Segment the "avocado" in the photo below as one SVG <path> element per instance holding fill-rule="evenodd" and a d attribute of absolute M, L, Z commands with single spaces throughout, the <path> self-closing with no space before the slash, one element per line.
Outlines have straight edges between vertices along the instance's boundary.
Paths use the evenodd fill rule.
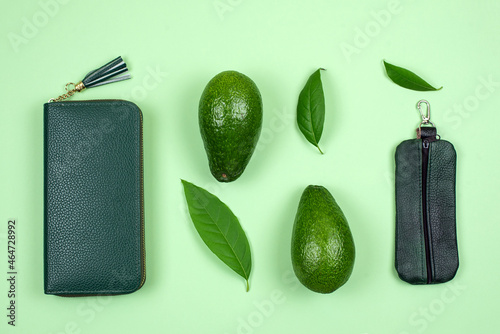
<path fill-rule="evenodd" d="M 291 246 L 291 253 L 292 263 L 295 274 L 301 283 L 310 290 L 320 293 L 331 293 L 346 283 L 352 273 L 355 257 L 355 250 L 354 241 L 347 221 L 342 211 L 329 191 L 322 186 L 310 185 L 304 191 L 301 197 L 295 219 L 293 230 Z"/>
<path fill-rule="evenodd" d="M 201 96 L 199 104 L 199 125 L 202 138 L 208 159 L 210 171 L 219 182 L 230 182 L 238 179 L 245 169 L 254 151 L 259 138 L 262 126 L 263 112 L 262 98 L 258 89 L 254 82 L 244 74 L 234 71 L 224 71 L 212 78 L 206 86 Z"/>

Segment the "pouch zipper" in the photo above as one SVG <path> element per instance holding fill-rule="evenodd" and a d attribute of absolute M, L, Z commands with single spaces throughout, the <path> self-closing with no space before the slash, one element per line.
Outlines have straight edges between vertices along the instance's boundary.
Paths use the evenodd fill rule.
<path fill-rule="evenodd" d="M 425 138 L 422 142 L 422 202 L 423 222 L 423 226 L 425 246 L 426 265 L 427 271 L 427 284 L 431 284 L 432 280 L 431 256 L 430 243 L 430 228 L 427 213 L 427 176 L 428 172 L 429 152 L 430 142 Z"/>

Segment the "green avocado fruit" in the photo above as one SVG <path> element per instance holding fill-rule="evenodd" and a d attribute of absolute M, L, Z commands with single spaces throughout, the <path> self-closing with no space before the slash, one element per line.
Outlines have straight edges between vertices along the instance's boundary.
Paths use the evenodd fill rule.
<path fill-rule="evenodd" d="M 292 263 L 295 274 L 301 283 L 310 290 L 320 293 L 331 293 L 346 283 L 352 273 L 355 257 L 355 250 L 354 241 L 347 221 L 343 213 L 333 197 L 327 189 L 321 186 L 309 185 L 304 191 L 301 197 L 295 219 L 293 230 L 291 246 L 291 253 Z"/>
<path fill-rule="evenodd" d="M 213 77 L 205 87 L 199 102 L 199 125 L 202 138 L 207 155 L 211 174 L 220 182 L 230 182 L 238 179 L 245 169 L 256 147 L 262 127 L 263 111 L 262 99 L 258 88 L 250 78 L 241 73 L 234 71 L 224 71 Z"/>

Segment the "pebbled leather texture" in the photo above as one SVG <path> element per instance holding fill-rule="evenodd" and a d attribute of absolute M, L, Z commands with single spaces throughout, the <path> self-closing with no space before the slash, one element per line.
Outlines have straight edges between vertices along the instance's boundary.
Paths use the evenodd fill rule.
<path fill-rule="evenodd" d="M 85 295 L 130 293 L 140 288 L 145 280 L 144 245 L 143 169 L 142 162 L 142 114 L 139 108 L 131 102 L 118 100 L 98 100 L 94 101 L 52 102 L 44 105 L 44 261 L 44 285 L 46 294 L 79 296 Z"/>
<path fill-rule="evenodd" d="M 431 238 L 431 247 L 433 251 L 433 282 L 438 283 L 447 282 L 454 277 L 458 268 L 458 251 L 456 233 L 455 190 L 456 158 L 456 153 L 452 144 L 444 140 L 430 142 L 427 196 L 428 202 L 428 215 Z"/>
<path fill-rule="evenodd" d="M 396 269 L 401 279 L 412 284 L 428 284 L 424 231 L 423 224 L 422 181 L 422 139 L 413 139 L 402 142 L 396 150 L 396 250 L 395 263 Z M 429 248 L 431 272 L 430 283 L 441 283 L 449 281 L 454 277 L 458 267 L 458 250 L 456 236 L 455 198 L 456 158 L 456 153 L 452 144 L 444 140 L 430 141 L 427 177 L 427 214 L 429 230 Z M 433 133 L 428 133 L 423 137 L 433 137 Z"/>
<path fill-rule="evenodd" d="M 396 252 L 395 263 L 397 271 L 401 279 L 408 282 L 418 282 L 425 283 L 427 278 L 426 273 L 426 268 L 425 249 L 423 231 L 421 185 L 422 187 L 422 160 L 421 151 L 422 141 L 418 139 L 403 141 L 397 148 L 395 157 L 396 171 L 395 184 L 396 194 Z"/>

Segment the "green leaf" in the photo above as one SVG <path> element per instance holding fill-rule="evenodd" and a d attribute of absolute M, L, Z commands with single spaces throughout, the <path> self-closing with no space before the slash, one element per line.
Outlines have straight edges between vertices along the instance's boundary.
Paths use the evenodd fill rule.
<path fill-rule="evenodd" d="M 203 241 L 214 254 L 223 262 L 246 280 L 247 292 L 249 289 L 249 283 L 248 281 L 251 269 L 251 253 L 249 244 L 246 236 L 237 218 L 229 208 L 214 195 L 204 189 L 184 180 L 181 180 L 183 185 L 190 215 L 195 227 Z"/>
<path fill-rule="evenodd" d="M 436 91 L 442 89 L 442 87 L 436 89 L 420 77 L 414 73 L 404 68 L 393 65 L 384 61 L 386 72 L 390 79 L 395 83 L 400 86 L 411 90 L 420 91 Z"/>
<path fill-rule="evenodd" d="M 311 75 L 299 96 L 297 111 L 297 122 L 300 130 L 308 141 L 312 144 L 317 147 L 321 154 L 324 154 L 319 147 L 319 143 L 323 130 L 325 114 L 325 105 L 324 94 L 321 79 L 320 71 L 325 69 L 320 68 Z"/>

